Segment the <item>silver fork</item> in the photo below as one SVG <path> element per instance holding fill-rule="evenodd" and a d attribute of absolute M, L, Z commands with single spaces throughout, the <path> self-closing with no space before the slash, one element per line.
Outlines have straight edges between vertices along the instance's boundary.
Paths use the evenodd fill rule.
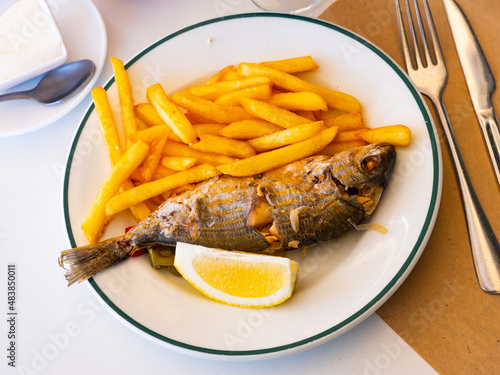
<path fill-rule="evenodd" d="M 414 6 L 420 37 L 420 42 L 424 52 L 423 57 L 419 49 L 409 1 L 405 0 L 407 12 L 409 30 L 413 47 L 413 54 L 410 49 L 403 21 L 403 16 L 399 0 L 396 0 L 396 7 L 398 23 L 407 70 L 411 79 L 420 91 L 431 99 L 436 108 L 440 118 L 452 156 L 462 196 L 472 252 L 477 278 L 480 286 L 484 291 L 495 294 L 500 293 L 500 246 L 482 208 L 474 190 L 461 155 L 447 114 L 442 99 L 442 93 L 447 83 L 448 75 L 434 23 L 427 0 L 423 0 L 429 31 L 431 43 L 430 48 L 425 32 L 417 0 L 414 0 Z M 412 61 L 412 53 L 415 57 L 416 67 Z M 431 46 L 435 59 L 434 63 L 431 53 Z"/>

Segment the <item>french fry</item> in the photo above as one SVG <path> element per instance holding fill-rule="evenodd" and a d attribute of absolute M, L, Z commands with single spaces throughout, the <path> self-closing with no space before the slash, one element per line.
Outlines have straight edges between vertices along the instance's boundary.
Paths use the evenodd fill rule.
<path fill-rule="evenodd" d="M 308 119 L 312 122 L 318 121 L 317 117 L 316 116 L 313 111 L 299 110 L 297 111 L 294 112 L 294 113 L 300 116 Z"/>
<path fill-rule="evenodd" d="M 107 147 L 110 160 L 112 165 L 116 164 L 122 155 L 122 147 L 121 149 L 119 138 L 114 119 L 107 94 L 103 87 L 99 86 L 91 90 L 91 94 L 93 99 L 95 108 L 102 133 Z"/>
<path fill-rule="evenodd" d="M 235 71 L 235 69 L 234 65 L 229 65 L 219 71 L 207 81 L 207 84 L 212 84 L 220 81 L 225 80 L 226 75 L 228 71 Z"/>
<path fill-rule="evenodd" d="M 144 183 L 148 182 L 152 180 L 158 166 L 162 157 L 163 148 L 169 136 L 164 136 L 154 140 L 151 144 L 150 148 L 149 153 L 144 161 L 143 166 L 141 173 L 141 182 Z"/>
<path fill-rule="evenodd" d="M 319 110 L 315 110 L 317 111 L 310 111 L 313 113 L 315 120 L 322 120 L 323 115 L 323 111 Z"/>
<path fill-rule="evenodd" d="M 198 135 L 203 134 L 212 134 L 216 135 L 220 133 L 218 132 L 225 127 L 225 125 L 216 123 L 208 123 L 204 124 L 199 124 L 193 125 L 193 126 L 195 130 Z"/>
<path fill-rule="evenodd" d="M 318 133 L 323 126 L 323 121 L 319 121 L 317 122 L 313 122 L 306 124 L 300 125 L 274 133 L 257 138 L 248 140 L 248 144 L 257 152 L 262 152 L 278 148 L 284 146 L 302 141 L 313 136 Z"/>
<path fill-rule="evenodd" d="M 142 178 L 142 167 L 137 167 L 132 173 L 130 177 L 130 180 L 135 181 L 140 183 L 140 182 Z M 134 182 L 132 182 L 132 186 L 129 188 L 135 187 Z"/>
<path fill-rule="evenodd" d="M 153 105 L 159 115 L 163 120 L 184 143 L 191 144 L 195 142 L 197 138 L 197 134 L 194 130 L 192 125 L 183 113 L 171 99 L 166 94 L 160 84 L 153 84 L 147 88 L 146 95 L 148 99 Z"/>
<path fill-rule="evenodd" d="M 271 97 L 272 89 L 272 84 L 262 84 L 264 85 L 259 85 L 245 88 L 230 92 L 219 97 L 213 102 L 217 104 L 228 105 L 239 105 L 241 101 L 241 98 L 246 97 L 259 100 L 266 100 Z"/>
<path fill-rule="evenodd" d="M 361 140 L 357 140 L 342 142 L 336 142 L 335 140 L 329 144 L 324 148 L 318 152 L 317 151 L 317 155 L 332 155 L 342 151 L 356 147 L 365 146 L 366 144 L 367 143 Z"/>
<path fill-rule="evenodd" d="M 185 115 L 191 123 L 191 124 L 195 125 L 200 124 L 212 123 L 214 121 L 210 119 L 194 113 L 188 112 L 186 112 Z"/>
<path fill-rule="evenodd" d="M 294 113 L 272 105 L 265 102 L 247 98 L 242 98 L 241 103 L 242 107 L 250 114 L 277 125 L 285 128 L 289 128 L 294 126 L 311 122 L 311 120 L 300 116 Z"/>
<path fill-rule="evenodd" d="M 148 201 L 152 201 L 155 205 L 160 206 L 165 200 L 161 194 L 159 195 L 158 195 L 149 199 L 148 200 Z"/>
<path fill-rule="evenodd" d="M 128 137 L 129 141 L 133 143 L 139 141 L 139 140 L 144 142 L 149 143 L 153 142 L 154 140 L 162 137 L 167 136 L 172 140 L 178 142 L 183 142 L 172 130 L 168 125 L 157 125 L 144 130 L 139 130 L 133 133 Z"/>
<path fill-rule="evenodd" d="M 112 166 L 114 166 L 120 159 L 123 153 L 120 143 L 116 126 L 113 117 L 106 91 L 101 87 L 97 87 L 92 90 L 92 95 L 102 133 L 105 141 Z M 137 222 L 141 221 L 151 213 L 151 210 L 144 204 L 139 204 L 130 208 L 130 209 Z M 121 187 L 119 191 L 124 191 L 135 186 L 133 184 L 130 180 L 126 180 Z"/>
<path fill-rule="evenodd" d="M 291 74 L 294 73 L 304 72 L 314 70 L 319 68 L 319 67 L 311 56 L 302 56 L 298 57 L 280 60 L 269 61 L 265 62 L 262 62 L 259 64 L 268 67 Z"/>
<path fill-rule="evenodd" d="M 368 129 L 364 128 L 366 129 L 361 129 L 345 131 L 338 131 L 338 132 L 335 138 L 334 142 L 346 142 L 355 141 L 361 139 L 357 136 L 362 132 L 366 132 Z"/>
<path fill-rule="evenodd" d="M 121 190 L 119 191 L 122 192 L 143 183 L 143 172 L 145 168 L 145 167 L 141 166 L 134 170 L 133 172 L 130 177 L 130 178 L 133 182 L 132 181 L 132 186 L 127 189 Z M 167 176 L 177 172 L 178 171 L 171 170 L 165 167 L 160 164 L 161 165 L 158 165 L 152 178 L 152 180 L 156 180 Z M 144 202 L 143 202 L 138 204 L 144 204 Z"/>
<path fill-rule="evenodd" d="M 194 149 L 184 144 L 171 141 L 167 141 L 167 142 L 164 148 L 164 156 L 172 156 L 193 157 L 197 159 L 197 164 L 211 164 L 216 166 L 218 165 L 231 163 L 239 159 L 221 155 L 210 153 L 202 152 Z"/>
<path fill-rule="evenodd" d="M 337 132 L 337 128 L 333 127 L 324 130 L 311 138 L 301 142 L 263 153 L 229 164 L 217 166 L 217 169 L 222 173 L 234 176 L 249 176 L 265 172 L 314 154 L 322 149 L 333 140 Z"/>
<path fill-rule="evenodd" d="M 357 133 L 356 136 L 366 142 L 369 143 L 387 142 L 392 144 L 396 146 L 407 146 L 411 141 L 411 130 L 407 126 L 401 125 L 391 125 L 389 126 L 384 126 L 377 128 L 370 129 L 361 133 Z"/>
<path fill-rule="evenodd" d="M 164 156 L 161 160 L 161 165 L 165 166 L 165 167 L 175 171 L 180 171 L 185 170 L 195 165 L 197 159 L 193 157 L 184 157 L 168 156 Z"/>
<path fill-rule="evenodd" d="M 255 155 L 255 151 L 248 143 L 239 140 L 231 139 L 216 135 L 208 134 L 199 134 L 200 141 L 191 145 L 191 148 L 199 151 L 218 154 L 238 158 L 246 158 Z"/>
<path fill-rule="evenodd" d="M 137 119 L 139 119 L 146 123 L 147 125 L 152 126 L 160 125 L 165 124 L 165 121 L 159 116 L 154 107 L 151 103 L 140 103 L 134 106 L 134 111 Z"/>
<path fill-rule="evenodd" d="M 342 110 L 349 113 L 361 113 L 361 104 L 355 97 L 348 94 L 323 87 L 310 84 L 312 85 L 310 89 L 315 92 L 322 96 L 329 106 L 336 109 Z"/>
<path fill-rule="evenodd" d="M 335 126 L 339 127 L 339 131 L 345 131 L 361 129 L 364 127 L 361 115 L 360 113 L 348 114 L 344 114 L 325 118 L 323 119 L 325 127 L 330 127 Z"/>
<path fill-rule="evenodd" d="M 275 106 L 291 111 L 314 111 L 319 110 L 326 111 L 328 110 L 328 106 L 324 99 L 318 94 L 313 92 L 305 91 L 296 92 L 278 93 L 273 94 L 266 102 Z"/>
<path fill-rule="evenodd" d="M 270 85 L 272 81 L 266 77 L 251 76 L 237 80 L 224 81 L 220 81 L 215 83 L 191 87 L 187 91 L 192 94 L 205 99 L 213 101 L 214 100 L 225 94 L 234 92 L 234 91 L 246 88 L 265 84 Z"/>
<path fill-rule="evenodd" d="M 87 238 L 90 243 L 95 243 L 103 233 L 106 216 L 105 211 L 105 206 L 120 188 L 125 181 L 129 178 L 132 173 L 142 162 L 148 153 L 149 147 L 145 142 L 137 142 L 130 147 L 122 156 L 114 166 L 100 187 L 93 203 L 87 214 L 81 227 Z"/>
<path fill-rule="evenodd" d="M 171 195 L 173 196 L 181 194 L 187 191 L 191 190 L 196 186 L 193 184 L 186 184 L 181 186 L 180 186 L 172 190 L 171 191 Z"/>
<path fill-rule="evenodd" d="M 149 129 L 150 126 L 143 122 L 143 121 L 136 117 L 136 122 L 138 131 Z"/>
<path fill-rule="evenodd" d="M 177 172 L 177 171 L 170 169 L 160 164 L 156 169 L 155 173 L 153 177 L 153 180 L 157 180 L 162 178 L 173 174 Z"/>
<path fill-rule="evenodd" d="M 253 117 L 240 106 L 229 106 L 217 104 L 202 98 L 196 96 L 186 91 L 175 93 L 171 98 L 174 103 L 188 111 L 201 116 L 207 119 L 209 119 L 208 122 L 214 122 L 228 124 L 237 121 L 248 119 L 253 119 Z"/>
<path fill-rule="evenodd" d="M 141 222 L 143 220 L 151 213 L 151 209 L 144 203 L 138 203 L 138 204 L 130 207 L 130 210 L 132 213 L 137 222 Z M 122 192 L 130 189 L 134 187 L 134 183 L 130 180 L 126 180 L 122 186 L 121 186 L 119 191 Z"/>
<path fill-rule="evenodd" d="M 236 69 L 232 69 L 227 71 L 224 77 L 224 80 L 228 81 L 241 79 L 242 77 L 237 74 Z"/>
<path fill-rule="evenodd" d="M 136 187 L 125 192 L 115 196 L 108 201 L 105 207 L 105 211 L 108 216 L 113 215 L 131 206 L 186 184 L 195 183 L 217 176 L 219 173 L 215 167 L 207 164 L 203 164 L 174 174 Z"/>
<path fill-rule="evenodd" d="M 283 130 L 284 128 L 264 120 L 242 120 L 230 124 L 222 128 L 218 133 L 223 136 L 228 138 L 239 139 L 249 139 L 256 138 L 273 133 L 279 131 Z"/>
<path fill-rule="evenodd" d="M 352 96 L 348 94 L 318 86 L 290 74 L 258 64 L 252 63 L 240 63 L 237 69 L 238 74 L 242 76 L 264 76 L 268 77 L 272 80 L 274 85 L 287 91 L 291 91 L 295 92 L 302 91 L 310 91 L 318 93 L 327 103 L 330 107 L 342 110 L 351 113 L 356 113 L 361 112 L 361 106 L 358 100 Z"/>
<path fill-rule="evenodd" d="M 131 84 L 124 66 L 123 62 L 115 57 L 110 57 L 117 85 L 122 117 L 123 127 L 127 137 L 134 132 L 137 131 L 137 127 L 134 110 L 134 105 Z M 131 145 L 128 142 L 127 148 Z"/>
<path fill-rule="evenodd" d="M 143 202 L 143 203 L 148 206 L 151 210 L 152 211 L 156 211 L 158 209 L 159 205 L 160 204 L 155 203 L 153 200 L 149 199 Z M 165 199 L 167 199 L 166 198 L 162 198 Z M 161 196 L 163 197 L 163 195 Z"/>

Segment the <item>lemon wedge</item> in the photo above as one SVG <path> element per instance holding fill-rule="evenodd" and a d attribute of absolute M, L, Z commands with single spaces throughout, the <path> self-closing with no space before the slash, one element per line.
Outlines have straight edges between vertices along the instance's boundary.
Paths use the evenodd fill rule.
<path fill-rule="evenodd" d="M 299 266 L 298 263 L 287 258 L 274 256 L 214 249 L 178 242 L 176 248 L 174 266 L 187 281 L 208 297 L 219 302 L 235 306 L 250 308 L 270 307 L 283 302 L 289 298 L 293 291 Z"/>

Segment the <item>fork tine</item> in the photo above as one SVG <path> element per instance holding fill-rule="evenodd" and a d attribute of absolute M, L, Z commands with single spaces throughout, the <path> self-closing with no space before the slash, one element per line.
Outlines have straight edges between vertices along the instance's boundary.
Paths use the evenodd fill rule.
<path fill-rule="evenodd" d="M 416 63 L 416 67 L 417 69 L 423 67 L 424 65 L 422 61 L 422 57 L 419 48 L 414 25 L 413 18 L 409 2 L 409 0 L 405 0 L 406 10 L 407 8 L 408 22 L 409 28 L 412 41 L 414 48 L 415 57 Z"/>
<path fill-rule="evenodd" d="M 414 0 L 414 4 L 417 21 L 421 38 L 421 42 L 424 50 L 425 60 L 425 64 L 429 65 L 433 63 L 426 34 L 425 33 L 425 29 L 422 21 L 420 9 L 418 4 L 418 0 Z M 424 0 L 424 6 L 426 13 L 429 26 L 429 29 L 431 29 L 431 20 L 429 19 L 428 6 L 427 0 Z"/>
<path fill-rule="evenodd" d="M 429 7 L 428 0 L 424 0 L 424 7 L 428 22 L 429 29 L 432 43 L 433 46 L 436 59 L 436 63 L 444 62 L 444 60 L 439 40 L 436 30 L 432 14 Z"/>
<path fill-rule="evenodd" d="M 405 28 L 402 18 L 403 17 L 399 0 L 396 0 L 396 10 L 398 25 L 399 30 L 401 39 L 403 52 L 406 65 L 407 71 L 414 70 L 411 56 L 409 48 L 409 45 Z"/>

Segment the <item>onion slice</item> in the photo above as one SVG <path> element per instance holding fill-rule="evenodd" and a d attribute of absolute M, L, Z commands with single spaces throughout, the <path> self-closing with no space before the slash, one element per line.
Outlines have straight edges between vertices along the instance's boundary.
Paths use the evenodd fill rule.
<path fill-rule="evenodd" d="M 300 207 L 291 209 L 290 212 L 289 217 L 290 215 L 290 220 L 292 228 L 296 234 L 299 230 L 299 216 L 300 212 L 309 207 L 307 206 L 302 206 Z"/>
<path fill-rule="evenodd" d="M 388 233 L 388 230 L 383 226 L 379 224 L 373 223 L 367 223 L 356 225 L 349 217 L 348 222 L 357 230 L 375 230 L 382 234 L 384 234 Z"/>

